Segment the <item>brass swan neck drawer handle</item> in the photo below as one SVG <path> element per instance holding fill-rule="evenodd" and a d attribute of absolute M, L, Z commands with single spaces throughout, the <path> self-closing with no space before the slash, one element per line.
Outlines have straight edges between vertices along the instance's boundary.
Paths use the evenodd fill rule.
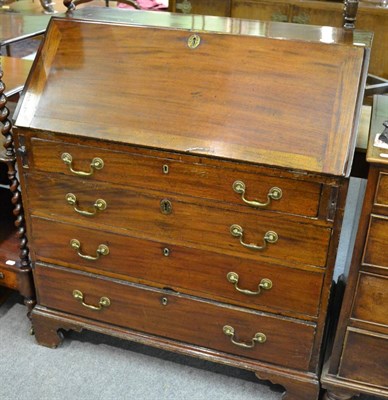
<path fill-rule="evenodd" d="M 77 290 L 74 290 L 72 294 L 75 299 L 81 302 L 82 305 L 87 308 L 92 310 L 99 311 L 103 309 L 105 307 L 109 307 L 111 303 L 110 299 L 107 297 L 101 297 L 99 301 L 98 306 L 91 305 L 84 302 L 84 295 L 81 291 Z"/>
<path fill-rule="evenodd" d="M 255 208 L 263 208 L 268 206 L 271 202 L 271 200 L 280 200 L 282 197 L 282 191 L 280 188 L 276 187 L 272 187 L 269 191 L 267 195 L 267 201 L 265 202 L 260 202 L 256 200 L 247 200 L 245 197 L 246 186 L 244 182 L 242 181 L 235 181 L 232 186 L 233 189 L 236 193 L 241 194 L 241 197 L 244 203 Z"/>
<path fill-rule="evenodd" d="M 267 243 L 275 244 L 278 240 L 278 236 L 277 233 L 273 231 L 269 231 L 265 233 L 263 240 L 263 245 L 260 246 L 255 244 L 249 244 L 244 242 L 243 239 L 244 232 L 242 227 L 236 224 L 232 224 L 230 228 L 230 232 L 233 237 L 235 237 L 239 238 L 241 245 L 249 249 L 257 251 L 262 250 L 263 250 L 267 247 Z"/>
<path fill-rule="evenodd" d="M 240 289 L 238 286 L 239 276 L 237 273 L 233 272 L 229 272 L 227 275 L 227 279 L 230 283 L 234 284 L 235 289 L 239 292 L 248 295 L 258 295 L 260 294 L 262 289 L 266 290 L 270 290 L 271 289 L 273 285 L 271 280 L 264 277 L 258 285 L 258 287 L 257 291 L 252 291 L 245 289 Z"/>
<path fill-rule="evenodd" d="M 234 339 L 235 335 L 235 331 L 233 327 L 228 325 L 223 326 L 223 331 L 225 335 L 230 337 L 231 342 L 235 345 L 240 347 L 249 349 L 255 347 L 256 343 L 262 344 L 266 342 L 267 339 L 265 334 L 263 333 L 256 333 L 254 337 L 251 339 L 251 343 L 239 342 Z"/>
<path fill-rule="evenodd" d="M 70 242 L 70 247 L 77 251 L 78 256 L 82 258 L 91 261 L 99 260 L 100 256 L 105 256 L 109 254 L 109 247 L 103 244 L 99 245 L 96 251 L 96 256 L 92 256 L 83 254 L 80 252 L 81 244 L 79 240 L 75 239 L 71 239 Z"/>
<path fill-rule="evenodd" d="M 84 216 L 92 216 L 96 215 L 98 211 L 102 211 L 106 209 L 107 208 L 107 204 L 105 200 L 101 199 L 97 199 L 93 205 L 94 210 L 93 211 L 81 210 L 78 208 L 77 203 L 77 197 L 72 193 L 67 193 L 65 197 L 66 200 L 69 205 L 73 206 L 74 211 Z"/>
<path fill-rule="evenodd" d="M 78 171 L 73 169 L 73 165 L 72 164 L 73 158 L 71 154 L 67 153 L 62 153 L 61 158 L 64 163 L 69 166 L 70 171 L 74 174 L 78 176 L 82 176 L 84 177 L 93 175 L 95 170 L 101 170 L 104 166 L 104 161 L 100 158 L 97 157 L 93 158 L 90 164 L 90 170 L 86 172 L 84 171 Z"/>

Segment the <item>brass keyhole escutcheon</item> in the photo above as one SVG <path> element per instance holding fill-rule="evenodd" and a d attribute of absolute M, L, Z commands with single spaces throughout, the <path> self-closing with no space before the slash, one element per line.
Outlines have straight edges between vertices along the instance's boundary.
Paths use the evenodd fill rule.
<path fill-rule="evenodd" d="M 162 297 L 161 299 L 161 303 L 164 307 L 165 306 L 168 304 L 168 299 L 166 297 Z"/>
<path fill-rule="evenodd" d="M 190 49 L 194 49 L 198 47 L 201 41 L 201 39 L 199 35 L 197 34 L 192 34 L 188 39 L 188 46 Z"/>
<path fill-rule="evenodd" d="M 160 203 L 160 209 L 162 213 L 166 215 L 171 214 L 172 210 L 172 205 L 171 201 L 167 199 L 162 199 Z"/>

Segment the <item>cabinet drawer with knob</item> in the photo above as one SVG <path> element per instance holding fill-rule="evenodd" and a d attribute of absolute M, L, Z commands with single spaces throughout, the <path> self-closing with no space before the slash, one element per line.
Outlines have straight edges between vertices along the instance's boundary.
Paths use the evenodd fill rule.
<path fill-rule="evenodd" d="M 132 190 L 118 186 L 94 182 L 79 181 L 75 178 L 55 175 L 42 175 L 37 173 L 33 175 L 26 174 L 25 178 L 29 191 L 31 213 L 36 215 L 70 219 L 76 223 L 89 226 L 104 226 L 112 230 L 119 228 L 128 230 L 133 236 L 191 246 L 232 255 L 238 255 L 257 260 L 273 259 L 286 264 L 307 264 L 325 268 L 328 247 L 331 235 L 331 228 L 325 224 L 312 224 L 304 218 L 272 213 L 261 213 L 253 214 L 242 212 L 240 208 L 230 206 L 225 208 L 214 202 L 204 201 L 193 202 L 191 198 L 148 191 Z M 99 209 L 99 204 L 104 204 L 103 210 Z"/>
<path fill-rule="evenodd" d="M 35 258 L 46 263 L 56 263 L 63 266 L 159 287 L 169 287 L 177 291 L 196 295 L 255 309 L 267 310 L 285 315 L 294 315 L 307 319 L 314 319 L 318 314 L 323 277 L 323 270 L 305 266 L 303 270 L 244 259 L 168 243 L 141 239 L 88 228 L 82 228 L 74 225 L 36 217 L 32 217 L 32 245 L 35 250 Z M 108 248 L 109 254 L 99 253 L 99 249 L 103 244 Z M 76 240 L 80 246 L 73 246 Z"/>
<path fill-rule="evenodd" d="M 265 361 L 293 368 L 306 369 L 310 359 L 315 332 L 315 324 L 288 318 L 284 318 L 209 301 L 194 297 L 181 295 L 168 290 L 161 290 L 97 276 L 44 265 L 37 263 L 35 270 L 35 279 L 37 283 L 39 303 L 43 306 L 100 321 L 193 344 L 252 359 Z"/>
<path fill-rule="evenodd" d="M 149 152 L 148 156 L 137 152 L 112 151 L 90 146 L 82 146 L 68 143 L 32 138 L 27 147 L 28 169 L 71 175 L 84 179 L 115 183 L 141 188 L 145 186 L 150 189 L 202 198 L 239 205 L 253 212 L 268 210 L 316 218 L 318 214 L 322 185 L 317 182 L 301 181 L 296 174 L 294 179 L 277 176 L 274 169 L 274 176 L 268 175 L 268 170 L 252 166 L 250 173 L 238 168 L 236 164 L 225 161 L 221 163 L 222 167 L 207 164 L 207 161 L 195 156 L 176 156 L 161 152 Z"/>

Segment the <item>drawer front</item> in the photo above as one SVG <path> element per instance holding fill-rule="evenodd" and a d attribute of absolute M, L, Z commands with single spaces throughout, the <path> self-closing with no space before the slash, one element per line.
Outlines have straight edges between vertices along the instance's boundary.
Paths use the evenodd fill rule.
<path fill-rule="evenodd" d="M 31 243 L 38 260 L 89 271 L 164 288 L 169 287 L 176 291 L 197 295 L 251 308 L 304 314 L 317 317 L 320 301 L 320 296 L 323 279 L 323 270 L 314 271 L 302 270 L 256 262 L 240 258 L 159 242 L 144 240 L 97 230 L 82 228 L 74 225 L 33 217 Z M 109 247 L 109 254 L 94 260 L 86 259 L 78 254 L 96 257 L 96 250 L 101 243 Z M 75 238 L 81 243 L 81 248 L 77 251 L 71 247 L 70 241 Z M 247 290 L 258 294 L 240 293 L 236 288 Z M 232 280 L 236 273 L 238 277 L 237 284 Z"/>
<path fill-rule="evenodd" d="M 367 331 L 361 330 L 354 330 L 350 328 L 347 333 L 340 366 L 339 375 L 345 378 L 369 384 L 387 387 L 388 355 L 388 336 L 384 335 L 377 335 Z"/>
<path fill-rule="evenodd" d="M 18 286 L 18 281 L 17 274 L 15 270 L 11 270 L 9 267 L 0 265 L 0 286 L 6 287 L 10 289 L 17 290 L 18 290 L 19 284 Z"/>
<path fill-rule="evenodd" d="M 74 145 L 36 139 L 32 139 L 32 145 L 33 165 L 37 170 L 74 175 L 62 160 L 62 154 L 67 153 L 71 155 L 73 160 L 72 166 L 74 170 L 89 171 L 91 162 L 96 157 L 102 158 L 104 164 L 103 168 L 94 172 L 88 179 L 115 183 L 143 188 L 145 186 L 150 189 L 158 190 L 168 193 L 177 193 L 240 205 L 245 208 L 253 208 L 244 203 L 241 195 L 233 190 L 233 182 L 242 181 L 245 186 L 245 196 L 248 201 L 255 200 L 261 203 L 270 202 L 266 209 L 311 217 L 317 217 L 321 189 L 321 185 L 317 183 L 307 182 L 264 175 L 261 168 L 257 174 L 244 172 L 237 170 L 234 164 L 225 162 L 225 168 L 216 167 L 203 164 L 201 159 L 193 157 L 193 163 L 167 158 L 144 156 L 139 154 L 110 151 L 91 147 Z M 278 200 L 268 199 L 268 194 L 273 187 L 281 189 L 282 195 Z"/>
<path fill-rule="evenodd" d="M 230 353 L 253 359 L 269 362 L 292 368 L 307 369 L 311 353 L 315 330 L 315 325 L 258 313 L 184 296 L 166 291 L 159 290 L 85 274 L 72 272 L 63 269 L 41 266 L 37 264 L 35 268 L 35 280 L 37 287 L 39 304 L 55 309 L 116 325 Z M 231 337 L 223 333 L 224 326 L 232 326 L 235 330 L 234 340 L 252 346 L 252 348 L 243 348 L 231 342 Z M 258 333 L 263 333 L 266 337 L 265 343 L 251 340 Z M 83 294 L 84 304 L 102 308 L 100 310 L 92 310 L 82 305 L 79 291 Z M 109 298 L 110 306 L 101 306 L 100 303 L 107 304 L 107 300 L 101 297 Z M 74 290 L 78 290 L 78 299 L 74 297 Z"/>
<path fill-rule="evenodd" d="M 26 178 L 30 210 L 33 214 L 48 215 L 71 218 L 76 222 L 87 224 L 102 224 L 106 226 L 128 229 L 134 236 L 196 247 L 218 252 L 247 257 L 257 260 L 272 259 L 285 263 L 294 262 L 324 267 L 326 263 L 326 254 L 330 238 L 331 228 L 311 224 L 308 220 L 297 217 L 285 217 L 279 214 L 260 212 L 254 215 L 240 212 L 236 208 L 228 210 L 218 207 L 217 203 L 196 204 L 191 202 L 191 198 L 183 198 L 171 195 L 167 197 L 163 194 L 134 191 L 117 186 L 83 182 L 79 183 L 75 178 L 64 177 L 60 180 L 56 177 L 35 174 Z M 71 192 L 77 197 L 76 207 L 89 210 L 100 199 L 106 200 L 106 210 L 98 211 L 94 217 L 83 216 L 74 211 L 74 205 L 66 204 L 66 195 Z M 271 239 L 263 240 L 267 232 L 275 232 L 278 236 L 276 243 L 269 243 Z M 240 243 L 240 239 L 245 243 L 265 247 L 263 250 L 253 250 Z M 240 236 L 232 236 L 231 227 L 236 224 L 241 227 Z M 167 199 L 171 205 L 171 213 L 164 214 L 168 211 L 160 205 Z"/>
<path fill-rule="evenodd" d="M 374 204 L 380 206 L 388 207 L 388 173 L 386 172 L 380 172 L 376 194 Z"/>
<path fill-rule="evenodd" d="M 388 217 L 384 217 L 376 215 L 372 215 L 370 219 L 369 229 L 367 235 L 366 244 L 363 257 L 363 264 L 375 266 L 383 268 L 388 268 L 387 244 L 388 242 Z"/>
<path fill-rule="evenodd" d="M 364 273 L 360 273 L 360 278 L 358 284 L 353 311 L 353 317 L 362 320 L 375 323 L 388 325 L 388 277 L 381 276 Z"/>

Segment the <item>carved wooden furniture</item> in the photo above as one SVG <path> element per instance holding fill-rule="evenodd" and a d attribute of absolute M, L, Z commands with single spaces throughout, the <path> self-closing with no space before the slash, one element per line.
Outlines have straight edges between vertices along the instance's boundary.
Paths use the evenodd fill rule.
<path fill-rule="evenodd" d="M 0 172 L 1 178 L 0 199 L 1 203 L 0 220 L 0 289 L 6 288 L 19 291 L 25 299 L 25 303 L 30 311 L 34 303 L 34 294 L 30 263 L 25 232 L 24 218 L 16 168 L 16 162 L 13 139 L 11 130 L 12 126 L 9 106 L 6 99 L 18 96 L 27 77 L 31 65 L 31 61 L 2 56 L 0 51 Z M 20 16 L 0 14 L 0 50 L 6 46 L 26 38 L 40 35 L 48 23 L 48 17 L 30 19 Z"/>
<path fill-rule="evenodd" d="M 343 27 L 343 2 L 298 0 L 173 0 L 169 1 L 169 10 L 176 12 L 234 17 L 241 18 L 287 22 L 327 26 L 323 33 L 330 31 L 330 26 Z M 378 3 L 360 2 L 358 8 L 356 25 L 359 30 L 374 31 L 374 37 L 369 70 L 370 73 L 388 80 L 388 25 L 388 7 L 381 7 Z"/>
<path fill-rule="evenodd" d="M 5 287 L 14 290 L 18 290 L 25 299 L 25 304 L 31 309 L 34 303 L 34 292 L 33 288 L 30 264 L 26 242 L 24 219 L 20 196 L 19 185 L 16 169 L 16 161 L 11 132 L 11 123 L 9 115 L 9 111 L 6 105 L 7 99 L 5 91 L 5 87 L 2 80 L 2 69 L 0 72 L 0 127 L 2 135 L 1 139 L 0 164 L 3 178 L 0 183 L 7 186 L 0 189 L 0 195 L 1 207 L 0 216 L 1 220 L 0 231 L 0 287 Z M 15 223 L 17 228 L 15 233 L 14 225 Z M 16 89 L 11 91 L 13 94 Z"/>
<path fill-rule="evenodd" d="M 322 377 L 323 386 L 329 390 L 324 399 L 330 400 L 339 399 L 349 399 L 355 394 L 366 393 L 388 398 L 388 254 L 387 250 L 388 228 L 388 149 L 374 147 L 375 135 L 384 131 L 384 124 L 388 119 L 388 96 L 375 96 L 374 101 L 367 159 L 371 163 L 364 203 L 355 246 L 336 335 L 332 352 Z"/>
<path fill-rule="evenodd" d="M 289 400 L 313 400 L 318 398 L 322 338 L 347 185 L 367 68 L 371 35 L 334 29 L 329 41 L 322 43 L 322 28 L 222 18 L 101 9 L 76 10 L 68 19 L 53 18 L 32 73 L 18 113 L 15 131 L 25 210 L 28 214 L 28 234 L 38 301 L 31 315 L 38 343 L 55 348 L 60 342 L 59 329 L 89 329 L 253 371 L 260 377 L 284 385 Z"/>

